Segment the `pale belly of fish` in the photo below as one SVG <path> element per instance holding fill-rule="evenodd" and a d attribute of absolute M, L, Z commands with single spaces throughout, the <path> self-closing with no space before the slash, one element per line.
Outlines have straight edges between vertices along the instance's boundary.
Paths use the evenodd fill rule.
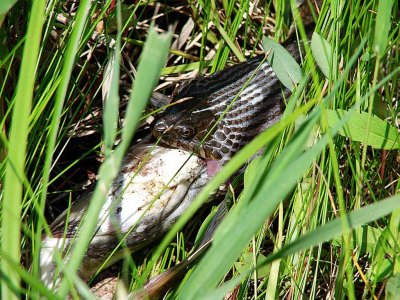
<path fill-rule="evenodd" d="M 81 264 L 80 275 L 87 280 L 91 277 L 120 243 L 122 236 L 124 239 L 123 246 L 119 249 L 129 248 L 130 251 L 134 251 L 161 237 L 192 202 L 201 189 L 209 180 L 207 174 L 206 165 L 202 159 L 186 151 L 151 145 L 133 146 L 124 159 L 120 173 L 114 182 L 108 194 L 106 202 L 98 218 L 98 228 Z M 42 282 L 51 287 L 56 280 L 57 274 L 56 255 L 61 255 L 66 262 L 69 256 L 67 251 L 73 243 L 75 234 L 79 231 L 79 226 L 87 208 L 92 194 L 88 193 L 76 201 L 72 206 L 69 212 L 65 210 L 51 225 L 52 237 L 47 237 L 43 240 L 40 261 Z M 123 250 L 114 253 L 106 265 L 110 265 L 123 257 Z"/>

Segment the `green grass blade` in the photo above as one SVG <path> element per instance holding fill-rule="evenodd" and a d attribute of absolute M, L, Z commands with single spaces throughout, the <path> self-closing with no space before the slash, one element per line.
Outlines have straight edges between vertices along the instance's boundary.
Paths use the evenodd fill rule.
<path fill-rule="evenodd" d="M 26 41 L 24 47 L 18 83 L 14 100 L 14 106 L 12 116 L 11 127 L 9 136 L 8 155 L 4 185 L 4 197 L 2 202 L 1 245 L 2 251 L 10 254 L 10 259 L 14 262 L 19 262 L 21 258 L 20 249 L 21 233 L 21 202 L 23 193 L 22 188 L 22 178 L 24 178 L 27 141 L 29 124 L 29 117 L 31 109 L 36 70 L 36 64 L 40 46 L 43 22 L 44 18 L 46 1 L 38 0 L 33 2 L 32 7 L 31 16 L 35 16 L 29 19 Z M 1 289 L 2 299 L 15 299 L 20 298 L 11 291 L 11 287 L 19 288 L 20 282 L 20 275 L 16 272 L 15 268 L 3 259 L 1 262 L 1 270 L 9 276 L 9 282 L 1 281 Z"/>
<path fill-rule="evenodd" d="M 216 26 L 220 33 L 223 38 L 229 47 L 235 55 L 239 60 L 240 61 L 244 61 L 245 59 L 244 57 L 239 50 L 235 45 L 231 38 L 228 35 L 224 29 L 219 25 L 219 21 L 217 19 L 214 23 L 215 27 Z"/>
<path fill-rule="evenodd" d="M 212 65 L 213 61 L 211 60 L 209 61 L 199 62 L 187 63 L 189 64 L 175 65 L 170 67 L 166 67 L 162 69 L 161 75 L 166 75 L 178 73 L 182 72 L 186 72 L 190 71 L 197 70 L 200 68 L 201 64 L 203 64 L 203 67 L 208 67 Z"/>
<path fill-rule="evenodd" d="M 111 73 L 104 76 L 111 77 L 110 84 L 107 84 L 108 87 L 107 96 L 105 100 L 103 117 L 104 129 L 104 135 L 105 155 L 109 156 L 113 148 L 114 142 L 116 137 L 119 109 L 119 90 L 120 68 L 119 70 L 120 62 L 120 57 L 121 31 L 122 26 L 120 2 L 118 0 L 117 11 L 117 21 L 118 33 L 112 62 L 111 66 L 112 66 L 111 70 L 106 69 Z"/>
<path fill-rule="evenodd" d="M 319 227 L 292 243 L 285 246 L 277 252 L 267 257 L 265 263 L 269 263 L 278 258 L 283 258 L 288 256 L 301 250 L 306 249 L 323 242 L 326 242 L 340 235 L 344 234 L 341 218 L 337 218 L 320 227 Z M 353 212 L 347 213 L 346 218 L 348 219 L 350 227 L 347 229 L 351 230 L 359 227 L 362 225 L 370 223 L 383 217 L 389 214 L 393 211 L 400 208 L 400 195 L 396 195 L 367 206 Z"/>
<path fill-rule="evenodd" d="M 27 272 L 28 271 L 23 268 L 21 268 L 19 264 L 14 261 L 9 254 L 0 249 L 0 255 L 2 259 L 7 261 L 12 265 L 14 269 L 25 282 L 29 282 L 29 285 L 33 288 L 40 294 L 46 298 L 44 299 L 55 300 L 60 300 L 63 298 L 60 298 L 53 294 L 53 292 L 47 289 L 43 284 L 38 278 L 33 276 Z M 3 274 L 1 269 L 0 272 L 0 277 L 2 281 L 6 281 L 5 278 L 7 278 L 7 274 Z"/>
<path fill-rule="evenodd" d="M 18 0 L 2 0 L 0 3 L 0 28 L 1 26 L 1 21 L 5 16 L 7 13 L 17 1 Z"/>
<path fill-rule="evenodd" d="M 271 263 L 278 259 L 283 259 L 300 251 L 308 249 L 318 244 L 332 240 L 336 237 L 344 234 L 341 218 L 337 218 L 318 228 L 289 244 L 284 246 L 282 249 L 266 257 L 257 267 L 258 268 L 263 265 Z M 389 214 L 393 211 L 400 208 L 400 195 L 396 195 L 391 197 L 349 213 L 346 216 L 350 225 L 349 230 L 355 229 L 363 225 L 379 219 Z M 217 295 L 220 295 L 220 290 L 227 292 L 226 286 L 232 287 L 243 279 L 243 275 L 234 278 L 215 291 L 207 293 L 207 297 L 212 298 Z M 254 268 L 248 272 L 254 271 Z"/>
<path fill-rule="evenodd" d="M 87 179 L 87 169 L 103 177 L 103 193 L 107 188 L 106 184 L 118 168 L 119 160 L 137 123 L 130 122 L 118 148 L 113 138 L 123 133 L 115 130 L 118 118 L 118 95 L 123 95 L 122 107 L 129 105 L 129 113 L 134 119 L 144 106 L 135 101 L 126 102 L 137 73 L 137 65 L 152 22 L 160 25 L 159 33 L 171 24 L 176 34 L 157 91 L 168 95 L 187 78 L 206 70 L 211 74 L 243 56 L 253 56 L 262 53 L 262 36 L 271 35 L 281 42 L 294 31 L 306 41 L 307 24 L 314 18 L 316 31 L 322 38 L 303 44 L 306 55 L 302 68 L 304 73 L 279 122 L 250 143 L 229 161 L 172 228 L 156 250 L 136 252 L 133 257 L 126 251 L 118 276 L 130 279 L 129 289 L 138 289 L 152 276 L 185 259 L 207 208 L 198 208 L 209 199 L 209 194 L 248 161 L 260 147 L 265 147 L 264 154 L 251 162 L 243 178 L 236 177 L 231 186 L 243 179 L 244 188 L 239 195 L 233 189 L 225 199 L 234 206 L 216 242 L 229 241 L 225 246 L 238 253 L 236 235 L 246 235 L 250 242 L 243 242 L 238 258 L 225 263 L 225 252 L 213 252 L 218 256 L 210 258 L 221 266 L 204 269 L 204 277 L 213 276 L 215 268 L 222 275 L 213 286 L 206 286 L 202 278 L 194 288 L 200 291 L 195 298 L 222 299 L 228 294 L 238 299 L 274 299 L 288 294 L 293 299 L 345 298 L 352 299 L 397 299 L 400 268 L 399 218 L 400 208 L 384 208 L 392 214 L 369 223 L 373 215 L 365 216 L 361 228 L 352 229 L 354 213 L 372 204 L 374 214 L 379 202 L 398 194 L 398 134 L 396 124 L 400 109 L 398 105 L 400 24 L 397 20 L 400 3 L 396 1 L 324 1 L 317 9 L 313 0 L 289 8 L 290 0 L 253 2 L 249 0 L 229 1 L 189 1 L 178 8 L 168 1 L 159 7 L 154 1 L 123 5 L 114 0 L 92 1 L 87 17 L 78 17 L 86 2 L 46 1 L 43 26 L 38 55 L 32 61 L 36 66 L 27 140 L 18 142 L 17 146 L 26 146 L 23 174 L 18 174 L 22 183 L 21 210 L 13 210 L 20 224 L 19 246 L 21 250 L 18 261 L 9 258 L 16 254 L 3 250 L 3 239 L 0 235 L 0 295 L 5 285 L 21 299 L 64 299 L 65 293 L 58 294 L 40 282 L 39 260 L 43 234 L 52 236 L 48 224 L 80 192 L 75 188 Z M 9 143 L 18 86 L 22 81 L 21 62 L 36 53 L 26 50 L 30 16 L 39 17 L 32 9 L 33 1 L 0 0 L 0 140 L 0 210 L 5 202 L 4 187 L 7 163 L 7 151 L 21 150 Z M 94 299 L 93 279 L 86 282 L 68 265 L 76 239 L 63 260 L 61 253 L 54 253 L 53 259 L 65 280 L 61 287 L 72 298 Z M 297 143 L 299 126 L 310 124 L 310 109 L 320 104 L 322 114 L 312 130 L 307 142 Z M 166 298 L 177 298 L 198 267 L 191 267 L 177 290 L 173 286 Z M 276 209 L 277 195 L 290 188 L 270 184 L 279 178 L 290 179 L 291 190 Z M 67 53 L 80 22 L 86 24 L 77 49 L 67 58 Z M 106 89 L 108 74 L 115 74 L 106 103 L 100 93 Z M 94 160 L 99 151 L 104 151 L 106 162 L 99 173 L 99 163 Z M 293 186 L 292 174 L 302 168 L 307 170 Z M 252 225 L 255 219 L 258 223 L 261 214 L 270 216 L 259 229 Z M 121 56 L 113 57 L 119 37 L 124 42 L 120 49 Z M 12 216 L 1 211 L 0 226 Z M 17 274 L 22 284 L 18 287 L 10 280 Z M 122 236 L 116 249 L 127 250 Z M 140 122 L 160 112 L 162 108 L 142 117 Z M 121 30 L 116 20 L 120 13 L 124 24 Z M 11 272 L 3 272 L 3 264 L 9 263 Z M 222 264 L 229 265 L 227 273 L 220 269 Z M 64 72 L 73 61 L 72 73 Z M 116 59 L 121 61 L 121 71 L 116 66 Z M 6 235 L 10 233 L 6 227 L 0 229 Z M 65 85 L 66 96 L 59 96 Z M 95 207 L 102 203 L 95 197 Z M 78 233 L 87 229 L 77 226 Z M 197 239 L 204 233 L 200 227 Z M 363 56 L 352 55 L 361 50 Z M 191 74 L 175 74 L 194 70 Z M 102 260 L 104 266 L 111 260 Z"/>
<path fill-rule="evenodd" d="M 375 27 L 374 42 L 374 49 L 380 58 L 384 55 L 387 44 L 388 36 L 390 28 L 391 22 L 391 15 L 393 0 L 378 1 L 378 9 Z"/>
<path fill-rule="evenodd" d="M 326 147 L 329 141 L 330 135 L 326 135 L 314 146 L 298 157 L 294 158 L 296 148 L 300 146 L 307 134 L 307 130 L 301 129 L 303 137 L 295 143 L 288 146 L 275 163 L 273 169 L 269 170 L 261 188 L 253 198 L 249 206 L 239 213 L 230 213 L 216 232 L 213 245 L 196 268 L 185 284 L 180 295 L 181 299 L 197 297 L 206 292 L 208 296 L 213 295 L 211 291 L 233 262 L 231 261 L 236 258 L 254 233 L 262 224 L 266 216 L 272 214 L 276 206 L 280 202 L 296 183 L 298 178 L 303 175 L 319 153 Z M 345 216 L 349 222 L 349 229 L 374 220 L 388 213 L 385 206 L 374 209 L 368 209 L 369 214 L 358 214 L 349 219 L 347 213 Z M 344 230 L 341 218 L 338 218 L 333 225 L 334 229 L 327 227 L 327 232 L 318 238 L 326 237 L 325 241 L 331 239 L 336 235 L 341 234 Z M 334 127 L 333 133 L 337 132 L 351 116 L 351 112 Z M 280 255 L 274 254 L 272 260 L 267 257 L 269 263 L 277 259 L 282 259 L 288 255 Z M 300 247 L 295 246 L 297 251 L 305 249 L 304 244 Z M 315 117 L 319 116 L 318 111 L 314 111 Z M 308 244 L 308 248 L 322 241 L 312 244 Z M 309 125 L 314 125 L 315 121 L 310 121 Z M 203 286 L 210 287 L 207 292 Z M 290 255 L 296 252 L 291 250 Z M 276 253 L 281 253 L 284 248 Z M 371 211 L 377 214 L 371 215 Z"/>
<path fill-rule="evenodd" d="M 160 72 L 165 63 L 171 38 L 171 33 L 162 35 L 158 35 L 153 31 L 151 31 L 147 39 L 145 47 L 143 49 L 143 54 L 138 69 L 138 75 L 135 79 L 134 88 L 132 92 L 128 106 L 127 106 L 125 123 L 122 132 L 123 151 L 127 150 L 129 146 L 129 142 L 132 138 L 133 133 L 138 124 L 148 100 L 151 92 L 147 96 L 147 89 L 143 91 L 143 87 L 149 87 L 153 88 L 158 81 Z"/>

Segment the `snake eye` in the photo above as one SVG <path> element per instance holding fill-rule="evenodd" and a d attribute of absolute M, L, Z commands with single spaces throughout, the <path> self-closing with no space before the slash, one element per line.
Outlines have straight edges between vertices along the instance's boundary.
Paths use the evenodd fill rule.
<path fill-rule="evenodd" d="M 195 133 L 193 127 L 187 126 L 180 126 L 177 128 L 181 137 L 185 139 L 189 139 L 193 137 Z"/>

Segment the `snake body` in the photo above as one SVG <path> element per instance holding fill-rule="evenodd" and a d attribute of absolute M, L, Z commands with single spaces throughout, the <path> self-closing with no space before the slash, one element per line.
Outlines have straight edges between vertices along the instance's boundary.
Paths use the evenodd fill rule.
<path fill-rule="evenodd" d="M 284 109 L 284 97 L 290 96 L 290 91 L 282 86 L 264 55 L 260 55 L 245 62 L 240 63 L 209 76 L 197 77 L 185 84 L 173 97 L 173 101 L 185 100 L 166 109 L 162 116 L 156 122 L 152 134 L 160 138 L 162 142 L 171 146 L 194 152 L 201 157 L 214 160 L 219 160 L 222 165 L 255 136 L 277 122 L 280 118 Z M 297 41 L 292 41 L 283 45 L 298 61 L 300 57 Z"/>

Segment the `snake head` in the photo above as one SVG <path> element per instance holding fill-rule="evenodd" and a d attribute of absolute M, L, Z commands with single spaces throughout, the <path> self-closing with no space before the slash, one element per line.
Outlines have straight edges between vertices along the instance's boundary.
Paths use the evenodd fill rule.
<path fill-rule="evenodd" d="M 160 139 L 165 144 L 193 152 L 204 158 L 218 159 L 215 154 L 212 148 L 208 143 L 213 133 L 207 131 L 211 128 L 216 119 L 214 114 L 208 105 L 206 99 L 193 98 L 167 108 L 165 111 L 156 121 L 152 132 L 155 137 Z"/>
<path fill-rule="evenodd" d="M 190 120 L 183 120 L 177 121 L 174 125 L 168 117 L 163 117 L 158 120 L 154 126 L 153 131 L 153 135 L 156 137 L 160 137 L 163 142 L 172 145 L 170 146 L 175 146 L 175 144 L 178 144 L 178 141 L 192 141 L 197 133 L 197 127 Z"/>

